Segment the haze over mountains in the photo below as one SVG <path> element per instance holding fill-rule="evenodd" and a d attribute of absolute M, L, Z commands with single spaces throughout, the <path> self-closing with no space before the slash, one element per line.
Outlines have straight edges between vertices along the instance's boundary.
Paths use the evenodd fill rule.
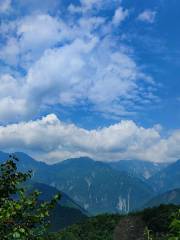
<path fill-rule="evenodd" d="M 34 184 L 41 187 L 44 197 L 51 196 L 56 191 L 55 188 L 63 192 L 62 204 L 78 209 L 83 213 L 83 208 L 90 214 L 107 213 L 127 213 L 134 210 L 141 209 L 148 203 L 148 206 L 158 204 L 162 202 L 166 204 L 166 198 L 164 195 L 157 197 L 158 194 L 166 192 L 167 190 L 180 189 L 180 161 L 170 164 L 159 164 L 150 162 L 138 161 L 121 161 L 114 163 L 106 163 L 95 161 L 89 158 L 85 157 L 74 159 L 69 159 L 54 165 L 48 165 L 42 162 L 37 161 L 24 153 L 15 153 L 20 160 L 18 163 L 19 170 L 26 171 L 31 169 L 33 172 L 33 181 L 41 183 L 40 185 Z M 176 199 L 167 196 L 167 203 L 175 203 L 179 201 L 179 194 Z M 8 158 L 8 154 L 0 152 L 0 160 L 1 162 Z M 154 199 L 151 204 L 151 199 Z"/>

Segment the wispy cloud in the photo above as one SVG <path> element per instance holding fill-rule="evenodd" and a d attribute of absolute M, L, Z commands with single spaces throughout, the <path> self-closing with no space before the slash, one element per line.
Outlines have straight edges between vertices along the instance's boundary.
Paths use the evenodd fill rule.
<path fill-rule="evenodd" d="M 112 22 L 114 23 L 112 24 L 118 25 L 123 21 L 124 21 L 127 16 L 128 16 L 129 12 L 127 9 L 125 10 L 121 7 L 120 7 L 116 9 L 114 14 Z"/>
<path fill-rule="evenodd" d="M 156 11 L 148 10 L 143 11 L 142 14 L 141 12 L 137 18 L 138 20 L 149 23 L 154 23 L 156 16 L 157 12 L 156 14 Z"/>

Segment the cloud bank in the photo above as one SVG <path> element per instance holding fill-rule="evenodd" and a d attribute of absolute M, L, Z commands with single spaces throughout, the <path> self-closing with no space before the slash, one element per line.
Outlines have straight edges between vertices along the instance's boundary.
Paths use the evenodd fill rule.
<path fill-rule="evenodd" d="M 161 136 L 160 129 L 157 125 L 152 128 L 144 128 L 137 125 L 132 121 L 122 121 L 114 125 L 100 129 L 88 130 L 75 126 L 77 125 L 62 122 L 56 115 L 50 114 L 43 118 L 35 121 L 21 122 L 17 124 L 11 124 L 0 128 L 0 148 L 9 151 L 24 151 L 30 153 L 38 159 L 51 163 L 57 162 L 67 158 L 82 156 L 88 156 L 98 160 L 107 161 L 126 159 L 137 159 L 157 162 L 176 161 L 180 156 L 180 151 L 179 147 L 180 141 L 180 130 L 176 130 L 172 134 L 165 138 Z"/>

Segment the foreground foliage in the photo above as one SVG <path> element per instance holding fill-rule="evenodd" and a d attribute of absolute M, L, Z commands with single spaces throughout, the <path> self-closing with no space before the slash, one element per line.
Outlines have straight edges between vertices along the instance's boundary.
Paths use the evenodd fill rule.
<path fill-rule="evenodd" d="M 112 240 L 113 238 L 113 233 L 115 228 L 118 223 L 122 218 L 122 216 L 118 215 L 113 215 L 103 214 L 105 215 L 101 215 L 94 217 L 92 217 L 80 224 L 77 224 L 72 226 L 68 228 L 56 235 L 56 239 L 59 240 Z"/>
<path fill-rule="evenodd" d="M 145 235 L 147 240 L 180 240 L 180 209 L 178 206 L 172 205 L 161 205 L 158 207 L 143 210 L 143 216 L 145 223 L 146 221 L 147 226 L 145 230 Z"/>
<path fill-rule="evenodd" d="M 144 221 L 144 225 L 147 226 L 144 230 L 145 230 L 144 238 L 148 240 L 180 240 L 179 233 L 180 228 L 179 223 L 179 216 L 177 219 L 177 214 L 179 210 L 179 206 L 169 205 L 160 205 L 162 206 L 146 209 L 141 212 L 130 214 L 130 216 L 134 216 L 139 216 Z M 106 215 L 101 215 L 94 217 L 92 217 L 80 224 L 73 225 L 65 229 L 56 235 L 53 239 L 62 240 L 113 240 L 113 235 L 115 228 L 120 221 L 124 219 L 130 217 L 126 216 L 116 215 L 117 214 L 112 215 L 104 214 Z"/>
<path fill-rule="evenodd" d="M 169 240 L 179 240 L 180 238 L 180 208 L 173 216 L 172 221 L 170 225 L 170 236 Z"/>
<path fill-rule="evenodd" d="M 49 202 L 39 202 L 38 198 L 41 192 L 35 191 L 27 195 L 25 189 L 22 184 L 26 181 L 31 177 L 31 172 L 24 173 L 18 172 L 16 164 L 18 160 L 15 156 L 10 156 L 10 159 L 4 163 L 0 165 L 0 235 L 2 240 L 12 240 L 16 239 L 25 240 L 39 240 L 44 239 L 48 236 L 47 232 L 49 212 L 56 204 L 60 197 L 61 196 L 57 195 Z"/>

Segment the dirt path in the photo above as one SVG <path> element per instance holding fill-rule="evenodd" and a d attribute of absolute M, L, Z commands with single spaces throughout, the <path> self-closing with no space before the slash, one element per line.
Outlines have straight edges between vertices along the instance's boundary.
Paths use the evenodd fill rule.
<path fill-rule="evenodd" d="M 119 224 L 117 226 L 114 233 L 114 240 L 145 240 L 144 235 L 144 231 L 145 227 L 144 223 L 140 217 L 134 216 L 128 216 L 121 220 Z"/>

